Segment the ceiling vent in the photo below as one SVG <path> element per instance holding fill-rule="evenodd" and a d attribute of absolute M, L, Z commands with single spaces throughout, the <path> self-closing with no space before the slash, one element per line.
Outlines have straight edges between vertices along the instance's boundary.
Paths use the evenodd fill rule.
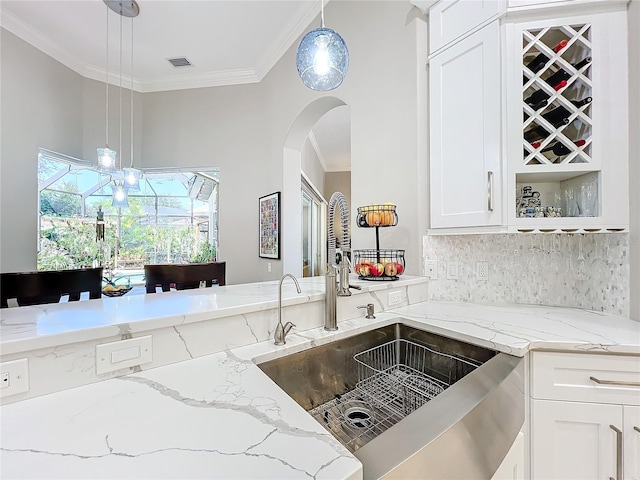
<path fill-rule="evenodd" d="M 174 58 L 171 58 L 167 59 L 173 66 L 177 68 L 180 67 L 184 67 L 193 66 L 191 62 L 185 57 L 178 57 Z"/>

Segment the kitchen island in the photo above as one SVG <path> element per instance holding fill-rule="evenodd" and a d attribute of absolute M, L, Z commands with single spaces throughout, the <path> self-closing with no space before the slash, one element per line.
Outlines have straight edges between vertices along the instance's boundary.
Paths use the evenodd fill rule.
<path fill-rule="evenodd" d="M 640 355 L 640 323 L 612 315 L 569 308 L 523 305 L 486 305 L 422 301 L 411 302 L 412 290 L 424 281 L 408 278 L 405 285 L 367 285 L 359 294 L 344 300 L 354 305 L 374 301 L 381 307 L 374 320 L 364 318 L 364 311 L 347 308 L 360 316 L 339 321 L 339 331 L 327 332 L 319 325 L 290 332 L 285 346 L 276 346 L 254 328 L 254 341 L 145 370 L 138 368 L 112 378 L 2 406 L 0 473 L 3 478 L 361 478 L 362 464 L 258 368 L 257 363 L 398 321 L 443 335 L 520 357 L 532 350 L 550 350 Z M 282 303 L 291 307 L 323 301 L 322 287 L 310 280 L 299 297 L 287 289 Z M 22 337 L 16 332 L 7 342 L 18 356 L 27 345 L 45 352 L 56 347 L 34 344 L 33 332 Z M 406 305 L 384 309 L 383 290 L 404 288 Z M 134 322 L 126 327 L 95 325 L 99 328 L 119 328 L 134 336 L 143 328 Z M 192 310 L 192 318 L 177 309 L 170 314 L 184 322 L 204 313 Z M 188 295 L 177 291 L 175 297 L 190 297 L 185 303 L 193 306 L 193 296 L 207 296 L 203 291 Z M 252 310 L 239 301 L 226 315 L 239 315 L 235 309 Z M 176 326 L 166 317 L 156 320 L 179 332 Z M 222 323 L 236 340 L 233 323 Z M 257 302 L 253 309 L 266 309 L 274 305 Z M 274 293 L 271 284 L 252 287 Z M 89 359 L 84 359 L 85 368 L 94 369 Z M 92 335 L 79 329 L 71 335 Z M 83 363 L 82 356 L 73 356 L 75 362 Z M 249 324 L 241 318 L 234 323 Z M 295 308 L 287 313 L 300 315 Z M 4 327 L 9 317 L 2 316 Z"/>

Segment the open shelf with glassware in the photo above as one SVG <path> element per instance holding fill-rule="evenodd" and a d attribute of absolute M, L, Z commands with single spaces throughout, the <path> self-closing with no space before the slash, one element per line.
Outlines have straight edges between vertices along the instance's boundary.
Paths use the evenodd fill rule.
<path fill-rule="evenodd" d="M 577 17 L 516 24 L 511 31 L 512 40 L 517 46 L 513 55 L 514 67 L 507 85 L 509 89 L 508 116 L 515 120 L 507 125 L 509 161 L 508 194 L 509 232 L 603 232 L 628 230 L 628 185 L 620 185 L 628 181 L 627 138 L 625 122 L 621 122 L 619 132 L 612 124 L 614 110 L 618 105 L 625 112 L 626 93 L 617 90 L 626 90 L 626 68 L 617 66 L 613 57 L 617 40 L 607 36 L 617 19 L 599 16 Z"/>
<path fill-rule="evenodd" d="M 374 204 L 363 207 L 359 207 L 356 222 L 359 228 L 375 228 L 376 249 L 353 250 L 354 260 L 354 270 L 362 280 L 379 281 L 389 281 L 398 280 L 405 268 L 404 250 L 394 249 L 380 249 L 379 228 L 397 226 L 398 218 L 395 205 L 390 203 L 385 204 Z"/>

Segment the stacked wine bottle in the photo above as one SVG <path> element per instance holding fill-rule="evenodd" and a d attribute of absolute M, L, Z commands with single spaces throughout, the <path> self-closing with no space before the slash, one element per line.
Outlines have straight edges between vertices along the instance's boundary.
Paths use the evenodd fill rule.
<path fill-rule="evenodd" d="M 585 24 L 553 27 L 532 31 L 525 31 L 523 38 L 523 155 L 524 165 L 579 163 L 587 163 L 591 161 L 591 71 L 590 25 Z"/>

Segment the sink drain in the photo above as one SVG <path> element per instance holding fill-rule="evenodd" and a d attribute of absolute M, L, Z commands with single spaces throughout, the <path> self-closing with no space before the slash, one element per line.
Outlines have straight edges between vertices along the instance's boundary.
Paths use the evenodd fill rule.
<path fill-rule="evenodd" d="M 373 422 L 372 414 L 370 410 L 364 407 L 359 406 L 355 406 L 346 409 L 343 414 L 345 419 L 347 423 L 355 427 L 360 428 L 367 428 L 371 426 Z"/>

